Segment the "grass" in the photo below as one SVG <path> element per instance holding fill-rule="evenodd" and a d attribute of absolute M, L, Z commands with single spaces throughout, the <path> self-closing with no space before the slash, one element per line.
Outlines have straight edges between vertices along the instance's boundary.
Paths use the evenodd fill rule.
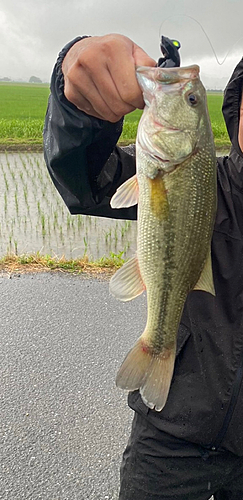
<path fill-rule="evenodd" d="M 49 93 L 50 93 L 48 84 L 14 84 L 10 83 L 6 84 L 0 83 L 0 118 L 8 120 L 19 120 L 23 121 L 38 120 L 43 120 L 45 115 Z"/>
<path fill-rule="evenodd" d="M 28 146 L 32 148 L 36 146 L 42 147 L 42 132 L 47 103 L 49 92 L 49 85 L 45 84 L 28 84 L 0 83 L 0 143 L 1 149 L 17 149 L 24 145 Z M 208 105 L 216 147 L 229 146 L 229 140 L 221 111 L 223 97 L 223 93 L 208 93 Z M 122 135 L 120 139 L 120 143 L 131 143 L 135 141 L 138 122 L 142 112 L 137 110 L 126 116 Z"/>
<path fill-rule="evenodd" d="M 210 93 L 210 91 L 207 95 L 208 106 L 212 129 L 215 141 L 216 147 L 220 147 L 225 145 L 229 146 L 230 142 L 221 109 L 222 109 L 223 99 L 223 93 Z"/>
<path fill-rule="evenodd" d="M 32 273 L 52 271 L 67 272 L 74 274 L 80 274 L 96 276 L 105 276 L 110 277 L 117 269 L 123 265 L 125 261 L 122 257 L 122 252 L 115 254 L 111 252 L 109 257 L 103 257 L 93 262 L 89 261 L 87 256 L 77 259 L 67 259 L 64 257 L 59 258 L 54 256 L 46 255 L 41 255 L 40 253 L 30 254 L 24 254 L 19 256 L 14 254 L 10 254 L 0 259 L 0 271 L 4 273 L 13 274 L 20 274 L 28 272 Z"/>
<path fill-rule="evenodd" d="M 6 84 L 0 83 L 0 145 L 10 147 L 16 145 L 17 147 L 23 144 L 32 145 L 42 145 L 42 136 L 43 124 L 47 106 L 47 102 L 50 91 L 48 84 L 16 84 L 10 83 Z"/>

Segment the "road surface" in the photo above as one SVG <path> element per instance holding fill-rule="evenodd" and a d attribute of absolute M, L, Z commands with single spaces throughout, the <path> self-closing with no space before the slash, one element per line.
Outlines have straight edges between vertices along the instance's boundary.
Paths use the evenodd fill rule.
<path fill-rule="evenodd" d="M 0 277 L 1 308 L 0 317 L 0 392 L 1 417 L 0 432 L 0 500 L 117 500 L 118 496 L 120 460 L 129 435 L 133 412 L 127 407 L 126 393 L 116 388 L 114 383 L 116 372 L 124 356 L 144 329 L 146 315 L 146 303 L 144 295 L 129 303 L 121 303 L 109 295 L 108 281 L 93 279 L 85 279 L 81 276 L 58 273 L 43 273 Z"/>

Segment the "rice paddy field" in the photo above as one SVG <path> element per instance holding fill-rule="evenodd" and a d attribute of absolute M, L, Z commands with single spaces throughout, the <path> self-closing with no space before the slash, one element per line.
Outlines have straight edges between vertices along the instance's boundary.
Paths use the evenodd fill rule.
<path fill-rule="evenodd" d="M 46 84 L 28 84 L 0 83 L 0 146 L 2 149 L 20 145 L 42 145 L 42 136 L 43 122 L 46 110 L 49 91 L 49 86 Z M 220 147 L 229 145 L 229 141 L 221 110 L 223 98 L 223 94 L 219 92 L 208 93 L 208 105 L 216 146 Z M 141 115 L 141 111 L 137 110 L 126 117 L 123 132 L 120 141 L 123 143 L 129 143 L 134 142 L 139 119 Z"/>
<path fill-rule="evenodd" d="M 47 172 L 42 153 L 42 130 L 49 92 L 49 86 L 44 84 L 26 84 L 0 83 L 0 239 L 0 257 L 29 255 L 47 256 L 47 260 L 79 259 L 85 257 L 92 261 L 100 260 L 104 265 L 108 258 L 118 265 L 125 259 L 134 254 L 136 247 L 136 222 L 98 218 L 87 216 L 71 216 L 53 185 Z M 221 112 L 223 95 L 218 93 L 208 93 L 208 104 L 216 146 L 221 147 L 230 145 Z M 120 139 L 122 143 L 130 143 L 134 141 L 141 112 L 137 111 L 126 117 L 123 134 Z"/>
<path fill-rule="evenodd" d="M 23 152 L 19 153 L 6 152 L 0 154 L 0 257 L 11 254 L 19 255 L 33 253 L 43 255 L 55 256 L 59 259 L 64 256 L 68 259 L 76 259 L 87 256 L 93 261 L 111 256 L 121 256 L 125 258 L 135 252 L 136 222 L 109 219 L 78 215 L 72 217 L 55 188 L 47 172 L 42 153 Z"/>

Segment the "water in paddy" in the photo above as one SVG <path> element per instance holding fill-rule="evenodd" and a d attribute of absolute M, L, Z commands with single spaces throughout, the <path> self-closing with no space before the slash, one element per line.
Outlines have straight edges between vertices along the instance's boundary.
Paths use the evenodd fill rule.
<path fill-rule="evenodd" d="M 42 154 L 24 153 L 1 153 L 0 159 L 0 257 L 10 253 L 19 254 L 29 254 L 38 252 L 42 255 L 48 254 L 52 256 L 71 258 L 82 257 L 86 254 L 90 259 L 97 259 L 104 256 L 110 256 L 110 252 L 118 254 L 123 251 L 123 257 L 128 257 L 134 254 L 136 249 L 136 222 L 110 219 L 81 215 L 72 216 L 69 212 L 53 184 L 47 171 Z"/>

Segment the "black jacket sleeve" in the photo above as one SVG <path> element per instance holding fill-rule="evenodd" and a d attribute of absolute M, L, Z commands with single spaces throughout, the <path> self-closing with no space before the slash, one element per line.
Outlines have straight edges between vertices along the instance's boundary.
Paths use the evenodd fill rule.
<path fill-rule="evenodd" d="M 231 150 L 228 157 L 220 158 L 218 161 L 221 166 L 224 163 L 227 167 L 227 176 L 232 186 L 239 191 L 243 191 L 243 154 L 240 148 L 238 139 L 240 112 L 240 107 L 243 89 L 243 57 L 234 70 L 224 92 L 224 100 L 222 109 L 226 125 L 231 142 Z"/>
<path fill-rule="evenodd" d="M 242 95 L 243 83 L 243 57 L 234 70 L 224 92 L 224 100 L 222 109 L 228 132 L 232 145 L 237 152 L 242 153 L 239 147 L 238 138 L 239 123 L 240 113 L 240 107 Z"/>
<path fill-rule="evenodd" d="M 115 124 L 92 117 L 81 111 L 66 99 L 64 95 L 64 80 L 61 68 L 62 62 L 67 52 L 71 46 L 83 37 L 78 37 L 67 45 L 60 53 L 51 78 L 51 91 L 48 102 L 43 136 L 44 142 L 44 155 L 48 170 L 55 185 L 71 213 L 76 214 L 80 213 L 85 214 L 127 219 L 136 219 L 137 207 L 115 210 L 110 208 L 110 199 L 118 186 L 135 173 L 135 147 L 120 148 L 116 145 L 122 131 L 123 119 Z"/>
<path fill-rule="evenodd" d="M 234 234 L 238 238 L 238 233 L 243 233 L 243 154 L 240 148 L 238 140 L 240 109 L 241 100 L 243 88 L 243 57 L 234 70 L 224 92 L 224 100 L 222 109 L 226 125 L 231 142 L 231 148 L 229 156 L 226 156 L 218 158 L 218 189 L 223 194 L 218 196 L 218 207 L 215 228 L 221 231 L 224 230 L 226 234 Z"/>

